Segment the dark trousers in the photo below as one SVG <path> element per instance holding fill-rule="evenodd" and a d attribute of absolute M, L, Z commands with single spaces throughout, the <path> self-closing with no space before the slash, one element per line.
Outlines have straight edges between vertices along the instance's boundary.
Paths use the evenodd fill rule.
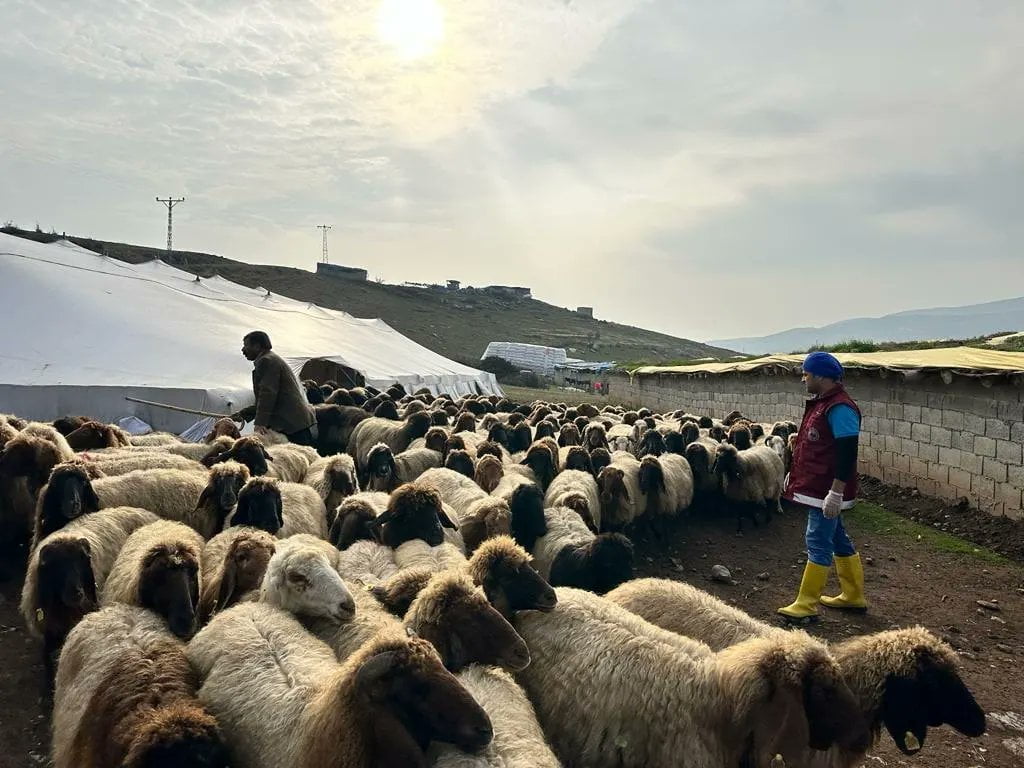
<path fill-rule="evenodd" d="M 310 428 L 306 428 L 294 433 L 286 435 L 290 442 L 301 445 L 314 447 L 314 441 Z"/>

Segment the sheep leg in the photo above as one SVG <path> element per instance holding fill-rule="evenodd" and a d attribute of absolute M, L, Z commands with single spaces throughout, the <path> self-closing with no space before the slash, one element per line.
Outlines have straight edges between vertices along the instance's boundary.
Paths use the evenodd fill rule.
<path fill-rule="evenodd" d="M 773 520 L 772 511 L 772 499 L 765 499 L 764 503 L 760 505 L 764 511 L 765 515 L 765 520 L 766 524 L 770 524 Z"/>

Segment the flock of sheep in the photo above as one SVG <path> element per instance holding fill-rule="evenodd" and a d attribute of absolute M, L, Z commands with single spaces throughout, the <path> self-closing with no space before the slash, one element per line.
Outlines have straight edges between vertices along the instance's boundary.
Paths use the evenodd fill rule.
<path fill-rule="evenodd" d="M 958 674 L 955 653 L 922 627 L 883 632 L 828 646 L 804 633 L 768 626 L 683 582 L 633 578 L 631 531 L 643 524 L 659 532 L 694 503 L 732 511 L 738 520 L 778 508 L 793 424 L 754 425 L 736 412 L 722 421 L 692 415 L 544 403 L 520 405 L 500 397 L 451 397 L 305 383 L 317 414 L 317 447 L 295 446 L 279 436 L 242 437 L 230 420 L 217 421 L 205 443 L 191 445 L 164 433 L 131 438 L 117 427 L 73 416 L 46 425 L 0 415 L 0 529 L 5 547 L 29 550 L 21 607 L 28 629 L 41 638 L 53 690 L 52 759 L 56 768 L 295 768 L 444 766 L 452 768 L 626 767 L 765 768 L 859 766 L 885 728 L 903 753 L 921 750 L 929 728 L 947 723 L 968 736 L 984 733 L 985 716 Z"/>

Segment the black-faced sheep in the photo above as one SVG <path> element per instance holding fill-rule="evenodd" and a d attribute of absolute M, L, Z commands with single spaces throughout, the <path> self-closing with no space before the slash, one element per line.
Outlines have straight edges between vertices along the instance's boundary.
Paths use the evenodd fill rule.
<path fill-rule="evenodd" d="M 415 482 L 400 487 L 392 493 L 387 508 L 374 522 L 374 527 L 380 530 L 380 542 L 395 549 L 402 543 L 419 538 L 429 546 L 437 546 L 445 542 L 444 527 L 457 531 L 459 526 L 450 519 L 444 510 L 442 500 L 437 490 L 431 486 Z"/>
<path fill-rule="evenodd" d="M 637 445 L 635 454 L 638 459 L 642 459 L 646 456 L 658 457 L 667 452 L 666 442 L 664 437 L 657 429 L 650 429 L 645 431 Z"/>
<path fill-rule="evenodd" d="M 57 465 L 49 476 L 49 480 L 40 493 L 36 507 L 33 527 L 32 546 L 33 550 L 42 539 L 83 515 L 97 511 L 100 507 L 100 501 L 92 486 L 88 467 L 80 462 L 70 462 Z"/>
<path fill-rule="evenodd" d="M 533 552 L 534 564 L 540 574 L 553 586 L 568 586 L 586 589 L 602 594 L 631 578 L 633 573 L 633 547 L 628 538 L 617 533 L 594 534 L 576 511 L 567 507 L 547 507 L 544 512 L 548 532 L 536 541 Z"/>
<path fill-rule="evenodd" d="M 127 539 L 135 530 L 158 520 L 157 516 L 145 510 L 130 508 L 113 508 L 89 514 L 72 521 L 66 526 L 42 539 L 30 557 L 22 591 L 20 609 L 29 631 L 44 640 L 43 651 L 48 680 L 52 680 L 55 655 L 70 630 L 88 613 L 99 608 L 99 598 L 115 560 Z"/>
<path fill-rule="evenodd" d="M 491 493 L 495 489 L 504 476 L 505 472 L 505 466 L 501 460 L 491 455 L 484 455 L 478 459 L 474 472 L 474 480 L 484 492 Z"/>
<path fill-rule="evenodd" d="M 237 424 L 229 418 L 221 418 L 216 421 L 202 442 L 208 444 L 213 442 L 220 437 L 228 437 L 235 441 L 240 438 L 241 434 Z"/>
<path fill-rule="evenodd" d="M 78 416 L 68 415 L 58 418 L 52 422 L 52 426 L 62 435 L 66 436 L 90 420 L 87 416 Z M 3 417 L 0 417 L 0 421 L 2 421 Z"/>
<path fill-rule="evenodd" d="M 325 539 L 328 533 L 324 503 L 314 489 L 302 484 L 282 482 L 264 477 L 251 477 L 239 493 L 236 508 L 226 521 L 226 525 L 247 525 L 262 529 L 282 539 L 301 533 L 309 534 Z"/>
<path fill-rule="evenodd" d="M 511 516 L 511 534 L 515 541 L 528 551 L 532 549 L 537 538 L 547 532 L 543 511 L 544 495 L 539 487 L 522 475 L 510 473 L 504 475 L 492 491 L 491 495 L 504 500 L 509 508 Z"/>
<path fill-rule="evenodd" d="M 328 539 L 338 550 L 343 551 L 356 542 L 362 540 L 376 541 L 378 530 L 375 520 L 386 510 L 389 503 L 389 495 L 381 492 L 368 492 L 364 491 L 345 498 L 335 512 L 333 521 L 330 528 Z"/>
<path fill-rule="evenodd" d="M 749 449 L 753 443 L 753 438 L 750 429 L 745 422 L 739 422 L 730 426 L 726 439 L 729 444 L 735 446 L 738 450 L 743 451 Z"/>
<path fill-rule="evenodd" d="M 431 422 L 433 426 L 447 427 L 449 421 L 447 413 L 443 410 L 438 409 L 430 412 Z"/>
<path fill-rule="evenodd" d="M 395 421 L 399 421 L 400 417 L 397 405 L 391 400 L 382 400 L 376 407 L 373 412 L 373 417 Z"/>
<path fill-rule="evenodd" d="M 380 443 L 372 447 L 366 457 L 367 490 L 386 492 L 390 492 L 402 484 L 413 481 L 429 469 L 442 466 L 442 457 L 440 453 L 426 448 L 407 450 L 395 455 L 387 445 Z"/>
<path fill-rule="evenodd" d="M 54 699 L 52 756 L 55 768 L 86 768 L 172 766 L 199 768 L 228 765 L 230 759 L 216 719 L 197 701 L 195 676 L 186 658 L 184 646 L 169 632 L 161 618 L 142 608 L 118 604 L 92 614 L 80 623 L 70 635 L 62 653 Z"/>
<path fill-rule="evenodd" d="M 647 502 L 644 517 L 657 535 L 663 535 L 665 531 L 665 523 L 690 506 L 694 495 L 694 482 L 691 467 L 685 458 L 676 454 L 666 453 L 660 456 L 645 456 L 641 462 L 639 473 L 639 487 Z"/>
<path fill-rule="evenodd" d="M 558 443 L 560 447 L 577 446 L 581 445 L 582 439 L 579 431 L 572 423 L 562 425 L 558 437 Z"/>
<path fill-rule="evenodd" d="M 735 446 L 725 444 L 718 446 L 714 473 L 720 479 L 723 497 L 735 508 L 738 532 L 742 530 L 743 515 L 749 515 L 756 526 L 756 509 L 764 509 L 769 522 L 774 511 L 780 511 L 779 502 L 783 489 L 784 471 L 783 462 L 773 450 L 765 446 L 755 446 L 740 452 Z"/>
<path fill-rule="evenodd" d="M 444 463 L 444 467 L 457 472 L 471 479 L 475 476 L 475 464 L 469 453 L 463 450 L 452 450 L 445 458 Z"/>
<path fill-rule="evenodd" d="M 567 470 L 571 470 L 582 471 L 594 475 L 593 466 L 590 455 L 584 447 L 580 446 L 564 447 L 559 449 L 559 471 L 563 472 Z"/>
<path fill-rule="evenodd" d="M 876 744 L 883 724 L 904 754 L 913 754 L 924 745 L 928 727 L 948 723 L 967 736 L 978 736 L 985 732 L 985 715 L 957 673 L 957 660 L 950 648 L 921 627 L 886 631 L 854 638 L 833 645 L 830 650 L 857 702 Z M 702 590 L 681 582 L 658 579 L 641 579 L 623 585 L 607 595 L 609 600 L 667 630 L 707 643 L 714 651 L 722 650 L 751 638 L 784 637 L 792 633 L 757 620 Z M 867 746 L 846 750 L 833 747 L 827 752 L 819 753 L 807 764 L 815 768 L 851 768 L 864 762 Z"/>
<path fill-rule="evenodd" d="M 188 658 L 205 680 L 198 696 L 224 724 L 225 737 L 237 760 L 250 768 L 369 768 L 373 766 L 427 766 L 423 750 L 431 740 L 448 741 L 468 751 L 480 751 L 491 741 L 493 729 L 486 714 L 444 666 L 432 644 L 392 629 L 373 639 L 340 665 L 328 645 L 310 635 L 293 617 L 273 607 L 252 602 L 219 614 L 189 645 Z"/>
<path fill-rule="evenodd" d="M 119 603 L 139 606 L 151 610 L 165 619 L 170 630 L 177 636 L 184 639 L 190 638 L 197 628 L 201 555 L 203 540 L 193 529 L 183 524 L 166 520 L 161 520 L 138 528 L 129 536 L 114 562 L 100 596 L 101 607 Z"/>
<path fill-rule="evenodd" d="M 371 448 L 380 442 L 387 445 L 395 455 L 407 449 L 412 441 L 425 435 L 431 427 L 430 418 L 425 412 L 411 414 L 403 423 L 384 419 L 372 418 L 362 421 L 353 428 L 347 451 L 353 458 L 362 478 L 366 470 L 366 460 Z"/>
<path fill-rule="evenodd" d="M 473 479 L 447 469 L 431 469 L 422 475 L 419 481 L 437 489 L 443 502 L 449 506 L 458 518 L 459 530 L 468 553 L 472 553 L 483 541 L 494 536 L 511 533 L 511 513 L 505 500 L 488 495 Z"/>
<path fill-rule="evenodd" d="M 603 531 L 619 531 L 645 512 L 647 501 L 639 485 L 640 462 L 629 453 L 616 451 L 611 458 L 611 463 L 600 471 L 597 478 L 600 494 L 602 510 L 601 517 Z"/>
<path fill-rule="evenodd" d="M 559 426 L 551 421 L 543 420 L 536 425 L 534 429 L 534 439 L 539 440 L 546 437 L 554 439 L 557 433 Z"/>
<path fill-rule="evenodd" d="M 715 654 L 707 646 L 660 629 L 603 598 L 581 590 L 557 588 L 558 604 L 550 613 L 521 612 L 512 621 L 529 645 L 533 661 L 518 677 L 535 705 L 537 714 L 557 753 L 579 764 L 600 768 L 675 768 L 683 758 L 688 766 L 716 766 L 806 764 L 809 743 L 824 749 L 836 742 L 846 748 L 865 745 L 868 734 L 852 696 L 830 697 L 826 693 L 843 689 L 838 669 L 824 647 L 788 637 L 751 640 Z M 804 708 L 807 697 L 829 702 L 828 706 Z M 602 696 L 579 696 L 579 690 L 602 691 Z"/>
<path fill-rule="evenodd" d="M 69 446 L 76 452 L 86 450 L 124 447 L 130 444 L 123 431 L 112 426 L 94 421 L 87 421 L 65 436 Z"/>
<path fill-rule="evenodd" d="M 604 467 L 609 466 L 611 462 L 611 454 L 605 449 L 599 448 L 589 452 L 592 468 L 596 477 Z"/>
<path fill-rule="evenodd" d="M 320 454 L 326 456 L 346 452 L 353 431 L 358 423 L 369 418 L 370 414 L 361 408 L 350 405 L 334 404 L 326 404 L 313 407 L 317 422 L 317 449 Z"/>

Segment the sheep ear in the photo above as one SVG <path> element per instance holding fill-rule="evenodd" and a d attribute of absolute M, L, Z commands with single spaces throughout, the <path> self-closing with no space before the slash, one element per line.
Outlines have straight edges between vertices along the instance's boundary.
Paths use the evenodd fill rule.
<path fill-rule="evenodd" d="M 284 526 L 283 511 L 283 503 L 281 497 L 275 497 L 275 510 L 279 529 Z"/>
<path fill-rule="evenodd" d="M 263 456 L 265 460 L 272 462 L 274 461 L 273 455 L 272 457 L 263 445 L 260 445 L 260 449 Z"/>
<path fill-rule="evenodd" d="M 964 735 L 975 737 L 982 735 L 986 730 L 985 716 L 970 691 L 953 668 L 926 660 L 921 666 L 920 679 L 928 702 L 929 724 L 935 727 L 947 723 Z"/>
<path fill-rule="evenodd" d="M 84 486 L 84 499 L 87 506 L 92 508 L 93 511 L 98 511 L 101 505 L 98 497 L 90 482 L 87 482 Z"/>
<path fill-rule="evenodd" d="M 210 611 L 211 615 L 218 610 L 223 610 L 231 605 L 234 601 L 237 582 L 237 564 L 234 558 L 229 555 L 225 563 L 220 586 L 216 600 Z"/>
<path fill-rule="evenodd" d="M 355 682 L 357 687 L 364 690 L 371 699 L 378 700 L 385 698 L 387 691 L 386 687 L 382 686 L 383 678 L 394 668 L 397 662 L 397 653 L 393 651 L 386 651 L 374 655 L 361 665 L 356 674 Z"/>
<path fill-rule="evenodd" d="M 198 500 L 194 511 L 197 512 L 200 510 L 209 499 L 212 491 L 212 487 L 208 484 L 203 490 Z"/>
<path fill-rule="evenodd" d="M 438 516 L 442 526 L 458 531 L 459 528 L 452 520 L 445 511 L 443 507 L 438 508 Z"/>
<path fill-rule="evenodd" d="M 210 468 L 215 465 L 224 461 L 226 455 L 230 449 L 226 450 L 221 449 L 210 453 L 203 457 L 200 463 L 206 468 Z"/>

